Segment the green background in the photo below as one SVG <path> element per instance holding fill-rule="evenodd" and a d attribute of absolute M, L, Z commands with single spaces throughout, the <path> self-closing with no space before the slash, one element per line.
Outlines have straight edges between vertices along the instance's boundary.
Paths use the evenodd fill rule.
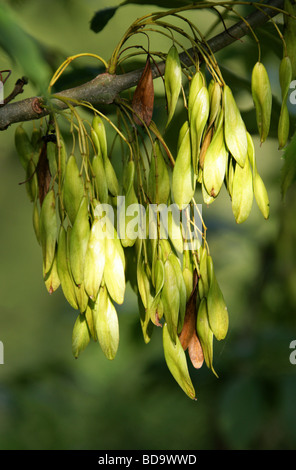
<path fill-rule="evenodd" d="M 161 331 L 155 331 L 149 344 L 144 345 L 135 297 L 128 287 L 125 305 L 118 308 L 120 327 L 120 346 L 115 360 L 111 362 L 104 357 L 98 345 L 92 342 L 76 361 L 71 354 L 71 336 L 76 314 L 65 301 L 60 290 L 50 296 L 43 285 L 41 250 L 35 239 L 32 224 L 32 206 L 26 196 L 25 187 L 19 184 L 26 179 L 14 148 L 14 125 L 0 135 L 0 339 L 4 346 L 4 364 L 0 366 L 0 449 L 154 449 L 294 449 L 296 442 L 296 366 L 289 362 L 291 340 L 296 340 L 296 288 L 295 247 L 296 220 L 295 215 L 296 191 L 290 188 L 284 203 L 280 195 L 280 173 L 282 165 L 282 152 L 277 150 L 277 140 L 272 138 L 260 147 L 256 142 L 258 169 L 268 189 L 271 204 L 270 219 L 265 222 L 254 202 L 251 216 L 242 226 L 236 226 L 228 196 L 224 190 L 210 207 L 203 206 L 203 217 L 208 228 L 207 235 L 218 279 L 228 306 L 231 327 L 225 341 L 214 344 L 214 364 L 219 380 L 204 366 L 198 371 L 189 368 L 197 394 L 197 401 L 191 401 L 182 391 L 169 373 L 163 357 Z M 84 52 L 96 53 L 108 60 L 116 43 L 132 21 L 158 7 L 128 5 L 121 8 L 102 32 L 96 35 L 89 29 L 89 22 L 97 8 L 112 5 L 106 1 L 56 1 L 30 0 L 5 2 L 13 8 L 22 27 L 45 46 L 46 55 L 55 69 L 67 56 Z M 257 59 L 255 46 L 253 57 L 243 52 L 249 43 L 247 39 L 217 57 L 223 65 L 249 80 L 251 67 Z M 13 64 L 6 53 L 0 49 L 0 69 L 12 68 L 13 72 L 5 88 L 5 95 L 10 92 L 16 79 L 23 74 L 17 62 Z M 278 57 L 270 53 L 266 58 L 275 95 L 279 93 L 277 77 Z M 177 116 L 169 134 L 172 144 L 180 123 Z M 237 97 L 248 109 L 250 97 L 246 91 Z M 37 91 L 28 85 L 19 99 L 31 96 Z M 98 66 L 94 59 L 82 59 L 79 65 Z M 156 91 L 161 91 L 162 84 L 159 78 L 155 84 Z M 239 82 L 232 88 L 241 91 Z M 197 21 L 199 12 L 190 16 Z M 156 104 L 155 114 L 162 113 Z"/>

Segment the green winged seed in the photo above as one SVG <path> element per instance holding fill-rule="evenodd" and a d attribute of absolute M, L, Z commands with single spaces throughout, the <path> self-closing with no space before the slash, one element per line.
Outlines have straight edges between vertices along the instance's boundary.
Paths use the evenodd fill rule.
<path fill-rule="evenodd" d="M 73 328 L 72 335 L 72 352 L 75 358 L 78 358 L 79 354 L 86 348 L 90 341 L 91 336 L 88 327 L 85 315 L 80 313 L 77 317 Z"/>
<path fill-rule="evenodd" d="M 179 293 L 179 305 L 178 328 L 178 335 L 181 331 L 183 326 L 186 310 L 187 296 L 186 285 L 184 280 L 182 271 L 181 264 L 177 256 L 173 253 L 169 254 L 169 259 L 174 268 L 177 280 L 178 289 Z"/>
<path fill-rule="evenodd" d="M 130 247 L 134 245 L 140 230 L 143 225 L 140 221 L 142 216 L 142 215 L 138 210 L 139 206 L 137 197 L 135 192 L 134 185 L 132 185 L 129 190 L 125 197 L 125 219 L 124 236 L 121 236 L 121 242 L 123 247 Z"/>
<path fill-rule="evenodd" d="M 73 225 L 84 194 L 84 184 L 78 168 L 75 156 L 71 154 L 68 159 L 66 166 L 62 192 L 63 194 L 63 201 L 64 207 L 71 223 Z"/>
<path fill-rule="evenodd" d="M 286 144 L 289 136 L 290 122 L 289 113 L 287 105 L 287 99 L 290 85 L 292 78 L 292 65 L 291 60 L 289 56 L 285 56 L 280 63 L 279 74 L 280 83 L 282 96 L 282 103 L 279 121 L 278 124 L 278 135 L 279 149 L 282 149 Z"/>
<path fill-rule="evenodd" d="M 209 115 L 210 109 L 209 95 L 208 90 L 206 86 L 202 86 L 195 99 L 192 106 L 190 120 L 190 130 L 192 150 L 192 157 L 193 167 L 196 175 L 198 171 L 198 159 L 200 151 L 201 142 L 202 138 Z"/>
<path fill-rule="evenodd" d="M 102 204 L 108 203 L 108 188 L 105 171 L 102 155 L 98 154 L 99 155 L 95 155 L 92 161 L 92 168 L 95 180 L 96 187 L 96 191 L 99 202 Z"/>
<path fill-rule="evenodd" d="M 131 188 L 134 184 L 135 178 L 135 164 L 134 160 L 129 160 L 125 165 L 123 171 L 123 190 L 125 194 L 129 192 Z"/>
<path fill-rule="evenodd" d="M 202 195 L 204 203 L 208 205 L 212 204 L 215 200 L 215 197 L 209 195 L 206 189 L 202 178 L 201 184 L 202 186 Z"/>
<path fill-rule="evenodd" d="M 292 78 L 292 65 L 291 60 L 289 56 L 285 56 L 281 61 L 279 69 L 279 77 L 280 85 L 281 89 L 282 99 L 286 102 L 291 82 Z"/>
<path fill-rule="evenodd" d="M 112 360 L 115 358 L 118 349 L 119 341 L 119 326 L 117 312 L 110 298 L 106 287 L 101 287 L 100 290 L 93 313 L 96 333 L 98 341 L 104 354 L 107 359 Z"/>
<path fill-rule="evenodd" d="M 69 252 L 69 256 L 71 271 L 75 282 L 77 286 L 81 286 L 84 280 L 84 268 L 86 252 L 88 244 L 90 232 L 89 218 L 88 209 L 88 199 L 84 196 L 82 200 L 75 219 L 71 233 L 70 237 Z"/>
<path fill-rule="evenodd" d="M 164 311 L 164 315 L 168 328 L 171 337 L 173 341 L 176 341 L 178 325 L 180 304 L 180 294 L 178 286 L 178 281 L 176 273 L 173 265 L 168 258 L 164 263 L 165 278 L 164 283 L 162 290 L 161 298 L 163 305 Z"/>
<path fill-rule="evenodd" d="M 136 195 L 134 186 L 135 176 L 135 164 L 133 160 L 130 160 L 126 165 L 124 169 L 123 178 L 123 189 L 125 198 L 124 203 L 120 209 L 119 222 L 119 228 L 118 232 L 120 235 L 121 242 L 123 247 L 130 247 L 134 245 L 137 237 L 137 228 L 139 232 L 141 224 L 138 220 L 141 216 L 138 211 L 138 200 Z M 137 216 L 134 214 L 137 213 Z"/>
<path fill-rule="evenodd" d="M 79 286 L 75 283 L 71 269 L 70 252 L 70 248 L 71 236 L 73 229 L 69 224 L 67 227 L 67 257 L 68 267 L 70 275 L 73 285 L 77 302 L 78 307 L 81 313 L 85 313 L 89 300 L 89 298 L 84 288 L 84 282 L 82 282 Z"/>
<path fill-rule="evenodd" d="M 59 180 L 62 184 L 64 177 L 66 168 L 67 160 L 67 152 L 66 145 L 63 139 L 61 138 L 60 137 L 59 142 L 56 146 L 55 150 L 56 156 L 56 162 L 58 170 L 59 176 Z"/>
<path fill-rule="evenodd" d="M 246 129 L 239 110 L 236 103 L 231 90 L 226 84 L 223 91 L 224 117 L 224 128 L 225 142 L 227 147 L 229 151 L 240 166 L 244 167 L 247 156 L 247 142 Z"/>
<path fill-rule="evenodd" d="M 107 156 L 105 159 L 104 157 L 104 166 L 107 184 L 109 192 L 115 197 L 119 195 L 119 185 L 116 173 L 113 167 L 111 162 Z"/>
<path fill-rule="evenodd" d="M 232 209 L 235 219 L 237 223 L 241 223 L 245 221 L 248 217 L 251 211 L 253 200 L 253 182 L 252 171 L 250 165 L 248 157 L 243 168 L 237 163 L 234 171 L 232 193 Z"/>
<path fill-rule="evenodd" d="M 51 294 L 57 290 L 59 288 L 60 284 L 60 280 L 57 269 L 57 256 L 55 255 L 53 262 L 49 271 L 44 277 L 44 281 L 47 291 Z"/>
<path fill-rule="evenodd" d="M 227 307 L 221 290 L 218 283 L 214 272 L 213 263 L 211 256 L 208 256 L 207 259 L 208 268 L 209 284 L 209 290 L 207 296 L 207 307 L 209 323 L 211 329 L 216 339 L 220 340 L 224 339 L 227 333 L 228 329 L 229 321 Z"/>
<path fill-rule="evenodd" d="M 254 195 L 258 206 L 262 214 L 265 219 L 268 219 L 269 215 L 269 199 L 266 187 L 261 177 L 257 172 L 253 178 Z"/>
<path fill-rule="evenodd" d="M 187 267 L 186 266 L 183 270 L 183 277 L 186 289 L 186 301 L 188 301 L 192 292 L 193 288 L 193 272 Z"/>
<path fill-rule="evenodd" d="M 165 67 L 164 81 L 167 101 L 168 111 L 168 117 L 166 126 L 168 126 L 171 121 L 175 111 L 179 96 L 181 88 L 182 82 L 182 70 L 181 66 L 178 52 L 176 46 L 172 45 L 167 55 Z"/>
<path fill-rule="evenodd" d="M 253 190 L 256 201 L 259 208 L 261 212 L 265 219 L 268 219 L 269 215 L 269 199 L 268 195 L 267 190 L 262 179 L 257 170 L 257 169 L 254 144 L 251 135 L 247 132 L 248 142 L 248 155 L 250 163 L 252 168 L 253 174 Z"/>
<path fill-rule="evenodd" d="M 81 313 L 84 313 L 87 307 L 89 300 L 89 298 L 86 292 L 84 287 L 84 283 L 82 282 L 78 287 L 75 283 L 75 286 L 76 296 L 79 309 Z"/>
<path fill-rule="evenodd" d="M 92 127 L 98 139 L 98 144 L 100 148 L 101 152 L 102 155 L 104 159 L 107 158 L 107 141 L 105 127 L 103 121 L 100 116 L 96 115 L 93 118 L 92 123 Z"/>
<path fill-rule="evenodd" d="M 160 240 L 161 255 L 164 262 L 165 261 L 166 261 L 171 253 L 172 251 L 172 246 L 169 240 L 164 238 Z"/>
<path fill-rule="evenodd" d="M 52 265 L 55 255 L 57 236 L 57 231 L 58 229 L 57 224 L 56 205 L 55 198 L 55 194 L 52 188 L 47 194 L 44 199 L 41 209 L 40 216 L 40 240 L 42 249 L 43 257 L 43 271 L 45 275 L 48 273 Z"/>
<path fill-rule="evenodd" d="M 69 270 L 69 265 L 67 243 L 67 233 L 64 227 L 61 225 L 58 239 L 57 252 L 57 269 L 60 280 L 63 293 L 65 297 L 68 302 L 73 308 L 78 310 L 79 308 L 76 297 L 74 283 Z"/>
<path fill-rule="evenodd" d="M 168 171 L 167 166 L 162 153 L 158 140 L 156 140 L 154 144 L 154 151 L 152 155 L 148 181 L 148 195 L 150 200 L 152 204 L 166 204 L 168 200 L 170 193 L 170 180 Z"/>
<path fill-rule="evenodd" d="M 290 122 L 289 113 L 287 105 L 284 102 L 281 108 L 280 116 L 278 126 L 278 137 L 279 149 L 280 149 L 284 148 L 288 140 L 289 134 Z"/>
<path fill-rule="evenodd" d="M 85 318 L 87 323 L 91 338 L 95 341 L 97 341 L 97 337 L 95 329 L 94 321 L 94 317 L 93 313 L 94 305 L 92 302 L 89 302 L 84 312 Z"/>
<path fill-rule="evenodd" d="M 91 138 L 92 144 L 93 142 L 94 150 L 95 154 L 100 156 L 103 158 L 101 149 L 100 144 L 99 138 L 96 132 L 92 127 L 90 131 Z"/>
<path fill-rule="evenodd" d="M 220 84 L 212 79 L 208 87 L 209 96 L 210 104 L 210 110 L 208 127 L 212 126 L 218 116 L 221 109 L 222 91 Z"/>
<path fill-rule="evenodd" d="M 189 129 L 189 121 L 185 121 L 182 125 L 179 132 L 177 144 L 177 154 L 178 152 L 182 142 L 185 135 Z"/>
<path fill-rule="evenodd" d="M 92 138 L 98 155 L 102 155 L 103 159 L 106 178 L 108 189 L 113 196 L 118 196 L 119 192 L 119 186 L 117 177 L 114 169 L 108 156 L 107 149 L 107 141 L 105 127 L 102 119 L 97 115 L 95 115 L 92 122 Z"/>
<path fill-rule="evenodd" d="M 161 293 L 164 285 L 165 279 L 165 273 L 164 264 L 162 260 L 158 258 L 155 263 L 155 273 L 154 275 L 155 281 L 154 291 L 155 290 L 154 298 L 151 294 L 151 290 L 146 294 L 151 297 L 151 301 L 148 300 L 148 306 L 149 314 L 151 321 L 155 324 L 159 324 L 159 320 L 160 320 L 163 314 L 163 305 L 161 299 Z M 157 318 L 155 317 L 157 313 Z"/>
<path fill-rule="evenodd" d="M 265 67 L 262 63 L 258 61 L 253 68 L 251 80 L 252 97 L 255 105 L 257 123 L 261 144 L 265 141 L 269 133 L 272 105 L 272 94 L 271 87 L 269 79 L 268 74 Z"/>
<path fill-rule="evenodd" d="M 217 128 L 213 136 L 210 144 L 205 154 L 203 172 L 203 180 L 205 188 L 208 194 L 213 197 L 216 197 L 220 191 L 225 177 L 228 153 L 225 145 L 224 136 L 223 118 L 223 114 L 221 112 L 221 117 Z"/>
<path fill-rule="evenodd" d="M 164 285 L 165 279 L 165 272 L 163 260 L 162 260 L 158 258 L 155 263 L 155 288 L 156 296 L 158 296 L 161 292 Z"/>
<path fill-rule="evenodd" d="M 202 72 L 198 71 L 194 74 L 194 75 L 190 83 L 189 93 L 188 98 L 188 113 L 189 123 L 191 120 L 191 115 L 193 107 L 193 105 L 198 94 L 200 90 L 205 84 L 204 78 Z"/>
<path fill-rule="evenodd" d="M 105 244 L 105 256 L 104 279 L 109 293 L 112 299 L 118 304 L 122 304 L 124 299 L 125 289 L 125 271 L 124 254 L 122 246 L 117 236 L 116 230 L 114 228 L 114 238 L 106 235 Z"/>
<path fill-rule="evenodd" d="M 84 272 L 84 286 L 87 293 L 92 300 L 95 301 L 97 297 L 101 283 L 102 281 L 105 263 L 105 235 L 102 230 L 101 221 L 97 218 L 95 218 L 91 228 L 85 257 Z"/>
<path fill-rule="evenodd" d="M 163 345 L 165 360 L 169 370 L 176 381 L 189 398 L 196 399 L 195 389 L 194 389 L 189 373 L 185 353 L 178 337 L 176 337 L 176 342 L 173 341 L 169 332 L 167 323 L 164 323 L 163 328 Z"/>
<path fill-rule="evenodd" d="M 208 253 L 206 247 L 202 247 L 201 251 L 199 267 L 200 271 L 200 275 L 199 284 L 201 280 L 202 281 L 203 291 L 203 296 L 200 297 L 206 296 L 204 297 L 206 297 L 208 293 L 209 288 L 208 273 L 208 267 L 207 263 Z"/>
<path fill-rule="evenodd" d="M 232 197 L 233 185 L 234 172 L 236 163 L 232 156 L 229 153 L 228 156 L 228 161 L 226 174 L 227 188 L 230 197 Z"/>
<path fill-rule="evenodd" d="M 145 344 L 147 344 L 150 342 L 151 338 L 154 328 L 154 326 L 150 319 L 149 310 L 144 308 L 140 296 L 137 297 L 137 298 L 140 321 L 143 337 Z"/>
<path fill-rule="evenodd" d="M 198 308 L 196 325 L 197 335 L 200 341 L 202 348 L 205 361 L 208 368 L 212 370 L 217 377 L 217 375 L 213 367 L 213 333 L 210 327 L 208 318 L 207 305 L 207 301 L 205 297 L 203 297 L 200 302 Z"/>
<path fill-rule="evenodd" d="M 137 286 L 139 295 L 141 299 L 143 305 L 145 309 L 147 309 L 149 304 L 150 298 L 150 285 L 149 280 L 145 271 L 144 264 L 144 263 L 140 258 L 137 263 Z"/>
<path fill-rule="evenodd" d="M 191 295 L 193 288 L 194 277 L 193 272 L 193 262 L 191 256 L 191 251 L 189 250 L 184 250 L 183 253 L 183 261 L 182 265 L 183 273 L 183 278 L 185 283 L 186 289 L 186 297 L 187 301 L 188 301 Z"/>
<path fill-rule="evenodd" d="M 178 253 L 182 254 L 183 252 L 183 239 L 181 223 L 180 218 L 180 213 L 177 214 L 175 210 L 168 210 L 168 216 L 167 220 L 168 230 L 168 235 L 171 242 L 177 252 Z"/>
<path fill-rule="evenodd" d="M 181 210 L 187 206 L 190 202 L 194 194 L 195 190 L 195 177 L 192 164 L 191 155 L 191 151 L 190 132 L 189 128 L 185 133 L 177 155 L 175 165 L 173 170 L 172 185 L 172 193 L 174 202 L 178 205 L 179 209 Z"/>

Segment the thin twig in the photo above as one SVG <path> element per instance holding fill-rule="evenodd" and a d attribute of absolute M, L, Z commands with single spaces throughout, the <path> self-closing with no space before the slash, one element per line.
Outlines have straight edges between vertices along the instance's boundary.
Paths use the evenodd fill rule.
<path fill-rule="evenodd" d="M 64 91 L 56 94 L 57 98 L 60 94 L 60 96 L 79 102 L 84 101 L 96 106 L 104 104 L 113 104 L 119 93 L 136 85 L 144 69 L 142 68 L 120 75 L 105 73 L 99 75 L 92 80 L 82 85 Z M 254 28 L 264 25 L 270 18 L 275 16 L 282 11 L 284 0 L 270 0 L 269 4 L 264 4 L 258 9 L 246 17 L 244 21 L 240 21 L 228 29 L 208 40 L 208 44 L 212 52 L 215 53 L 243 37 L 250 32 L 248 25 Z M 67 108 L 66 104 L 57 99 L 50 99 L 49 103 L 44 102 L 42 97 L 34 97 L 17 102 L 10 103 L 4 107 L 0 108 L 0 130 L 4 130 L 14 123 L 28 121 L 38 119 L 51 113 L 54 109 L 61 110 Z M 186 65 L 192 65 L 190 55 L 195 56 L 197 50 L 190 49 L 180 54 L 180 60 Z M 165 62 L 161 62 L 156 66 L 152 63 L 152 75 L 154 79 L 164 73 Z M 39 102 L 39 110 L 33 105 Z"/>

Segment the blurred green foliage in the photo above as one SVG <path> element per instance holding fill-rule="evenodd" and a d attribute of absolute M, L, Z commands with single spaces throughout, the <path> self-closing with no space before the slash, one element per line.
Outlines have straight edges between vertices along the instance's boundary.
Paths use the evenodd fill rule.
<path fill-rule="evenodd" d="M 97 344 L 91 344 L 76 361 L 71 354 L 71 334 L 76 314 L 68 305 L 59 291 L 50 297 L 42 282 L 41 253 L 34 236 L 32 224 L 32 208 L 20 183 L 25 178 L 14 149 L 14 125 L 0 135 L 0 294 L 0 339 L 4 345 L 4 364 L 0 366 L 0 449 L 162 449 L 296 449 L 296 366 L 289 362 L 290 342 L 296 339 L 296 281 L 295 248 L 296 221 L 295 217 L 296 191 L 293 187 L 288 190 L 285 202 L 281 202 L 280 187 L 281 157 L 276 140 L 270 140 L 261 147 L 256 146 L 259 170 L 268 188 L 271 205 L 270 219 L 265 222 L 255 204 L 248 222 L 236 227 L 226 190 L 211 207 L 203 207 L 203 216 L 208 229 L 207 235 L 219 282 L 228 305 L 230 320 L 230 330 L 223 344 L 215 343 L 214 367 L 219 376 L 219 380 L 204 366 L 200 371 L 190 370 L 198 399 L 195 403 L 187 398 L 169 373 L 163 357 L 161 331 L 156 331 L 148 345 L 143 343 L 135 296 L 129 290 L 125 304 L 118 309 L 120 325 L 120 345 L 116 359 L 110 363 L 103 355 Z M 49 3 L 44 0 L 6 1 L 12 7 L 21 25 L 42 47 L 44 59 L 54 70 L 66 56 L 86 51 L 101 54 L 108 59 L 115 44 L 132 19 L 149 12 L 151 7 L 128 5 L 115 14 L 106 28 L 98 36 L 89 30 L 89 22 L 98 5 L 96 1 L 54 0 Z M 228 50 L 218 56 L 224 67 L 239 71 L 243 81 L 250 80 L 250 64 L 245 66 L 244 61 L 249 55 L 244 52 L 232 56 Z M 15 81 L 23 72 L 18 64 L 12 64 L 8 56 L 0 49 L 1 68 L 12 68 Z M 276 92 L 277 56 L 269 53 L 266 58 Z M 180 122 L 177 117 L 168 134 L 169 143 L 173 146 Z M 35 92 L 33 86 L 27 86 L 21 99 Z M 235 46 L 250 51 L 249 40 Z M 155 113 L 161 117 L 162 108 L 156 101 Z M 100 1 L 100 7 L 109 6 L 109 1 Z M 81 61 L 88 68 L 94 64 Z M 253 63 L 258 60 L 254 52 Z"/>

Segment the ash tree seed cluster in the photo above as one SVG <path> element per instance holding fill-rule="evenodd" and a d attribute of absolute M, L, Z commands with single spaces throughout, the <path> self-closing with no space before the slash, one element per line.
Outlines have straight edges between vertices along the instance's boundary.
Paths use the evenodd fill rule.
<path fill-rule="evenodd" d="M 49 111 L 49 118 L 42 118 L 29 136 L 21 123 L 15 130 L 15 146 L 25 173 L 25 184 L 28 196 L 33 205 L 33 227 L 42 252 L 44 283 L 50 295 L 60 287 L 68 303 L 77 313 L 72 332 L 72 351 L 76 359 L 92 340 L 98 343 L 107 359 L 114 360 L 119 342 L 119 320 L 116 306 L 124 302 L 127 281 L 131 284 L 137 298 L 140 322 L 145 343 L 150 342 L 154 328 L 162 328 L 163 352 L 168 369 L 183 391 L 193 400 L 197 397 L 189 372 L 188 361 L 198 370 L 204 363 L 217 376 L 214 366 L 214 340 L 221 341 L 226 337 L 229 325 L 228 310 L 215 273 L 213 260 L 206 237 L 207 228 L 199 212 L 201 230 L 194 217 L 198 203 L 212 204 L 218 197 L 223 184 L 228 191 L 235 221 L 242 224 L 250 214 L 254 197 L 265 219 L 269 218 L 269 199 L 265 185 L 258 172 L 253 138 L 246 127 L 230 86 L 225 82 L 217 62 L 197 28 L 181 15 L 182 8 L 171 13 L 154 14 L 135 21 L 116 48 L 108 64 L 108 72 L 113 74 L 124 61 L 124 43 L 132 36 L 153 26 L 167 35 L 167 30 L 171 32 L 172 44 L 168 51 L 158 55 L 165 59 L 164 98 L 167 108 L 167 120 L 161 129 L 153 120 L 154 93 L 151 63 L 153 53 L 148 53 L 142 75 L 130 101 L 117 97 L 117 123 L 88 103 L 61 98 L 68 106 L 65 111 L 55 109 L 48 98 L 45 105 Z M 252 70 L 251 89 L 261 144 L 268 138 L 272 109 L 272 95 L 268 72 L 259 59 Z M 148 210 L 150 205 L 175 205 L 185 216 L 177 221 L 168 212 L 168 237 L 162 237 L 160 212 L 153 221 L 145 219 L 147 234 L 143 237 L 131 237 L 127 227 L 136 220 L 128 208 L 138 204 Z M 286 146 L 289 133 L 289 115 L 287 107 L 287 94 L 293 71 L 292 62 L 286 51 L 296 48 L 287 39 L 279 69 L 279 77 L 282 93 L 282 105 L 278 128 L 279 148 Z M 182 100 L 187 116 L 180 125 L 176 149 L 170 149 L 166 141 L 166 130 L 176 118 L 176 107 Z M 184 65 L 180 59 L 180 42 L 176 38 L 177 34 L 183 35 L 197 51 L 191 65 Z M 162 18 L 176 14 L 191 26 L 192 38 Z M 118 196 L 124 196 L 125 212 L 124 227 L 118 225 L 120 218 L 110 216 L 119 213 Z M 67 60 L 57 71 L 50 84 L 50 88 L 70 63 L 80 55 Z M 88 111 L 89 119 L 80 115 L 77 105 Z M 154 225 L 156 237 L 149 237 L 148 225 Z M 64 124 L 68 125 L 70 140 L 65 137 Z M 188 232 L 191 243 L 188 249 Z"/>

